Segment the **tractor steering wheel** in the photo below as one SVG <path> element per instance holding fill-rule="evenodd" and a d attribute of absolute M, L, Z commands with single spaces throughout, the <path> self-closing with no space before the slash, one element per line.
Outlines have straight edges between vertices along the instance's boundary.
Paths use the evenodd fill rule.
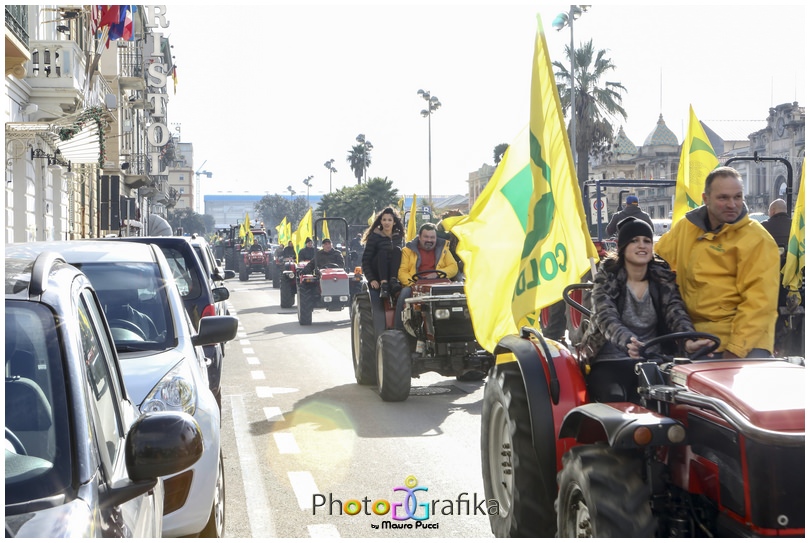
<path fill-rule="evenodd" d="M 342 268 L 342 266 L 336 263 L 334 263 L 330 262 L 323 266 L 322 269 L 331 268 Z"/>
<path fill-rule="evenodd" d="M 714 344 L 706 346 L 699 349 L 695 352 L 688 355 L 689 360 L 693 360 L 699 358 L 717 349 L 721 342 L 719 338 L 711 334 L 699 332 L 677 332 L 656 337 L 646 342 L 639 350 L 639 358 L 646 359 L 652 356 L 648 352 L 649 348 L 667 341 L 676 341 L 678 345 L 678 349 L 680 353 L 685 353 L 683 342 L 677 340 L 698 339 L 710 339 Z"/>
<path fill-rule="evenodd" d="M 414 282 L 430 274 L 436 274 L 436 277 L 440 279 L 446 279 L 447 275 L 444 271 L 433 269 L 435 270 L 425 270 L 417 272 L 411 277 Z"/>

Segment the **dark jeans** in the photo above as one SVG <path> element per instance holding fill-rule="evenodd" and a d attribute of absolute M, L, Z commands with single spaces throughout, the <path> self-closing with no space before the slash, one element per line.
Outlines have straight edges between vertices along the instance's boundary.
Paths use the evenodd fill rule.
<path fill-rule="evenodd" d="M 379 254 L 378 252 L 378 258 L 376 258 L 374 263 L 377 274 L 381 281 L 390 281 L 391 278 L 397 278 L 401 260 L 401 251 L 397 248 L 390 252 L 390 257 L 386 258 L 383 256 L 387 253 Z"/>
<path fill-rule="evenodd" d="M 592 364 L 590 372 L 586 378 L 587 388 L 591 400 L 602 403 L 611 402 L 625 402 L 640 403 L 640 397 L 637 391 L 639 379 L 634 370 L 637 360 L 629 359 L 616 359 L 597 362 Z"/>

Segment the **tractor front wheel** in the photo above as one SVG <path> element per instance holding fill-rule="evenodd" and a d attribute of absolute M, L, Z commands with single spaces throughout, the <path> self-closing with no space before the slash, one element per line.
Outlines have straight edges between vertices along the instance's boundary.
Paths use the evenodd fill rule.
<path fill-rule="evenodd" d="M 300 325 L 312 325 L 312 315 L 315 303 L 315 298 L 318 293 L 314 288 L 304 285 L 300 285 L 298 291 L 298 320 Z"/>
<path fill-rule="evenodd" d="M 560 495 L 555 503 L 558 515 L 558 537 L 628 538 L 632 537 L 653 538 L 656 534 L 656 523 L 650 507 L 650 490 L 642 479 L 643 459 L 639 453 L 628 451 L 617 451 L 606 445 L 586 445 L 573 448 L 565 453 L 562 460 L 563 468 L 558 477 Z"/>
<path fill-rule="evenodd" d="M 280 287 L 280 304 L 281 308 L 288 308 L 292 307 L 295 301 L 295 294 L 293 290 L 293 280 L 285 276 L 282 275 Z"/>
<path fill-rule="evenodd" d="M 376 383 L 376 369 L 375 356 L 376 340 L 370 299 L 367 293 L 355 296 L 352 300 L 351 321 L 352 358 L 356 382 L 361 385 L 371 385 Z"/>
<path fill-rule="evenodd" d="M 245 282 L 243 281 L 248 281 L 249 273 L 247 265 L 242 257 L 239 262 L 239 280 Z"/>
<path fill-rule="evenodd" d="M 483 479 L 486 498 L 496 500 L 498 504 L 498 514 L 489 516 L 493 534 L 497 537 L 554 537 L 556 525 L 553 497 L 542 490 L 555 483 L 553 473 L 547 475 L 551 480 L 543 481 L 542 472 L 533 444 L 529 405 L 519 366 L 516 362 L 491 367 L 484 391 L 482 411 L 481 450 Z M 551 443 L 544 446 L 555 446 Z"/>

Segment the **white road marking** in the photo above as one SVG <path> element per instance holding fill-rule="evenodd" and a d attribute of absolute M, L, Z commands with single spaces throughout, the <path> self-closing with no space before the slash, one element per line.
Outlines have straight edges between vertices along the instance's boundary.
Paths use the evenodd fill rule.
<path fill-rule="evenodd" d="M 256 365 L 260 364 L 260 360 L 256 357 L 246 357 L 247 363 L 251 365 Z"/>
<path fill-rule="evenodd" d="M 250 341 L 246 339 L 240 339 L 239 341 L 240 345 L 250 345 Z"/>
<path fill-rule="evenodd" d="M 300 449 L 296 442 L 293 434 L 288 432 L 274 432 L 273 435 L 278 449 L 281 454 L 295 454 L 300 453 Z"/>
<path fill-rule="evenodd" d="M 300 508 L 303 510 L 312 509 L 313 495 L 320 493 L 310 472 L 305 471 L 303 472 L 288 472 L 288 477 L 292 485 L 294 491 Z"/>
<path fill-rule="evenodd" d="M 251 378 L 254 380 L 263 380 L 265 379 L 265 375 L 264 371 L 260 370 L 253 370 L 255 371 L 251 371 Z"/>
<path fill-rule="evenodd" d="M 320 524 L 318 525 L 308 525 L 307 528 L 310 538 L 315 538 L 319 539 L 324 538 L 341 538 L 340 534 L 335 525 L 327 524 Z"/>
<path fill-rule="evenodd" d="M 280 408 L 278 407 L 264 407 L 263 410 L 267 421 L 273 422 L 274 421 L 284 421 L 285 419 Z"/>
<path fill-rule="evenodd" d="M 254 351 L 254 349 L 249 347 L 247 347 L 242 349 L 244 355 L 245 354 L 255 354 Z"/>
<path fill-rule="evenodd" d="M 256 388 L 257 396 L 261 398 L 265 398 L 272 397 L 276 394 L 282 394 L 296 392 L 299 390 L 295 388 L 277 387 L 260 386 Z"/>
<path fill-rule="evenodd" d="M 247 421 L 243 399 L 242 395 L 230 397 L 234 431 L 236 439 L 236 445 L 245 494 L 246 501 L 249 505 L 247 512 L 252 538 L 273 538 L 277 537 L 275 526 L 272 517 L 272 511 L 268 502 L 263 483 L 263 478 L 259 475 L 261 471 Z"/>

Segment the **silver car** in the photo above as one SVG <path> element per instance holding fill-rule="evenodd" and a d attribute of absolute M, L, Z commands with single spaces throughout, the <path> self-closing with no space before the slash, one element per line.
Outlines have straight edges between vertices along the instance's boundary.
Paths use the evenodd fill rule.
<path fill-rule="evenodd" d="M 100 304 L 87 277 L 54 253 L 44 253 L 27 258 L 5 258 L 5 537 L 48 538 L 130 537 L 145 538 L 159 537 L 162 531 L 164 488 L 159 476 L 184 470 L 199 460 L 204 450 L 199 427 L 189 414 L 178 412 L 138 413 L 123 382 L 118 357 Z"/>
<path fill-rule="evenodd" d="M 202 431 L 204 450 L 201 459 L 188 469 L 163 479 L 165 489 L 163 537 L 198 535 L 205 537 L 223 537 L 225 509 L 225 484 L 220 443 L 220 412 L 216 401 L 208 386 L 208 375 L 202 345 L 231 340 L 235 337 L 238 320 L 234 317 L 203 317 L 197 334 L 187 314 L 167 261 L 159 248 L 150 244 L 78 240 L 59 242 L 43 242 L 6 246 L 6 256 L 52 251 L 57 252 L 89 277 L 103 306 L 121 363 L 126 387 L 141 413 L 168 411 L 184 412 L 194 417 Z"/>

